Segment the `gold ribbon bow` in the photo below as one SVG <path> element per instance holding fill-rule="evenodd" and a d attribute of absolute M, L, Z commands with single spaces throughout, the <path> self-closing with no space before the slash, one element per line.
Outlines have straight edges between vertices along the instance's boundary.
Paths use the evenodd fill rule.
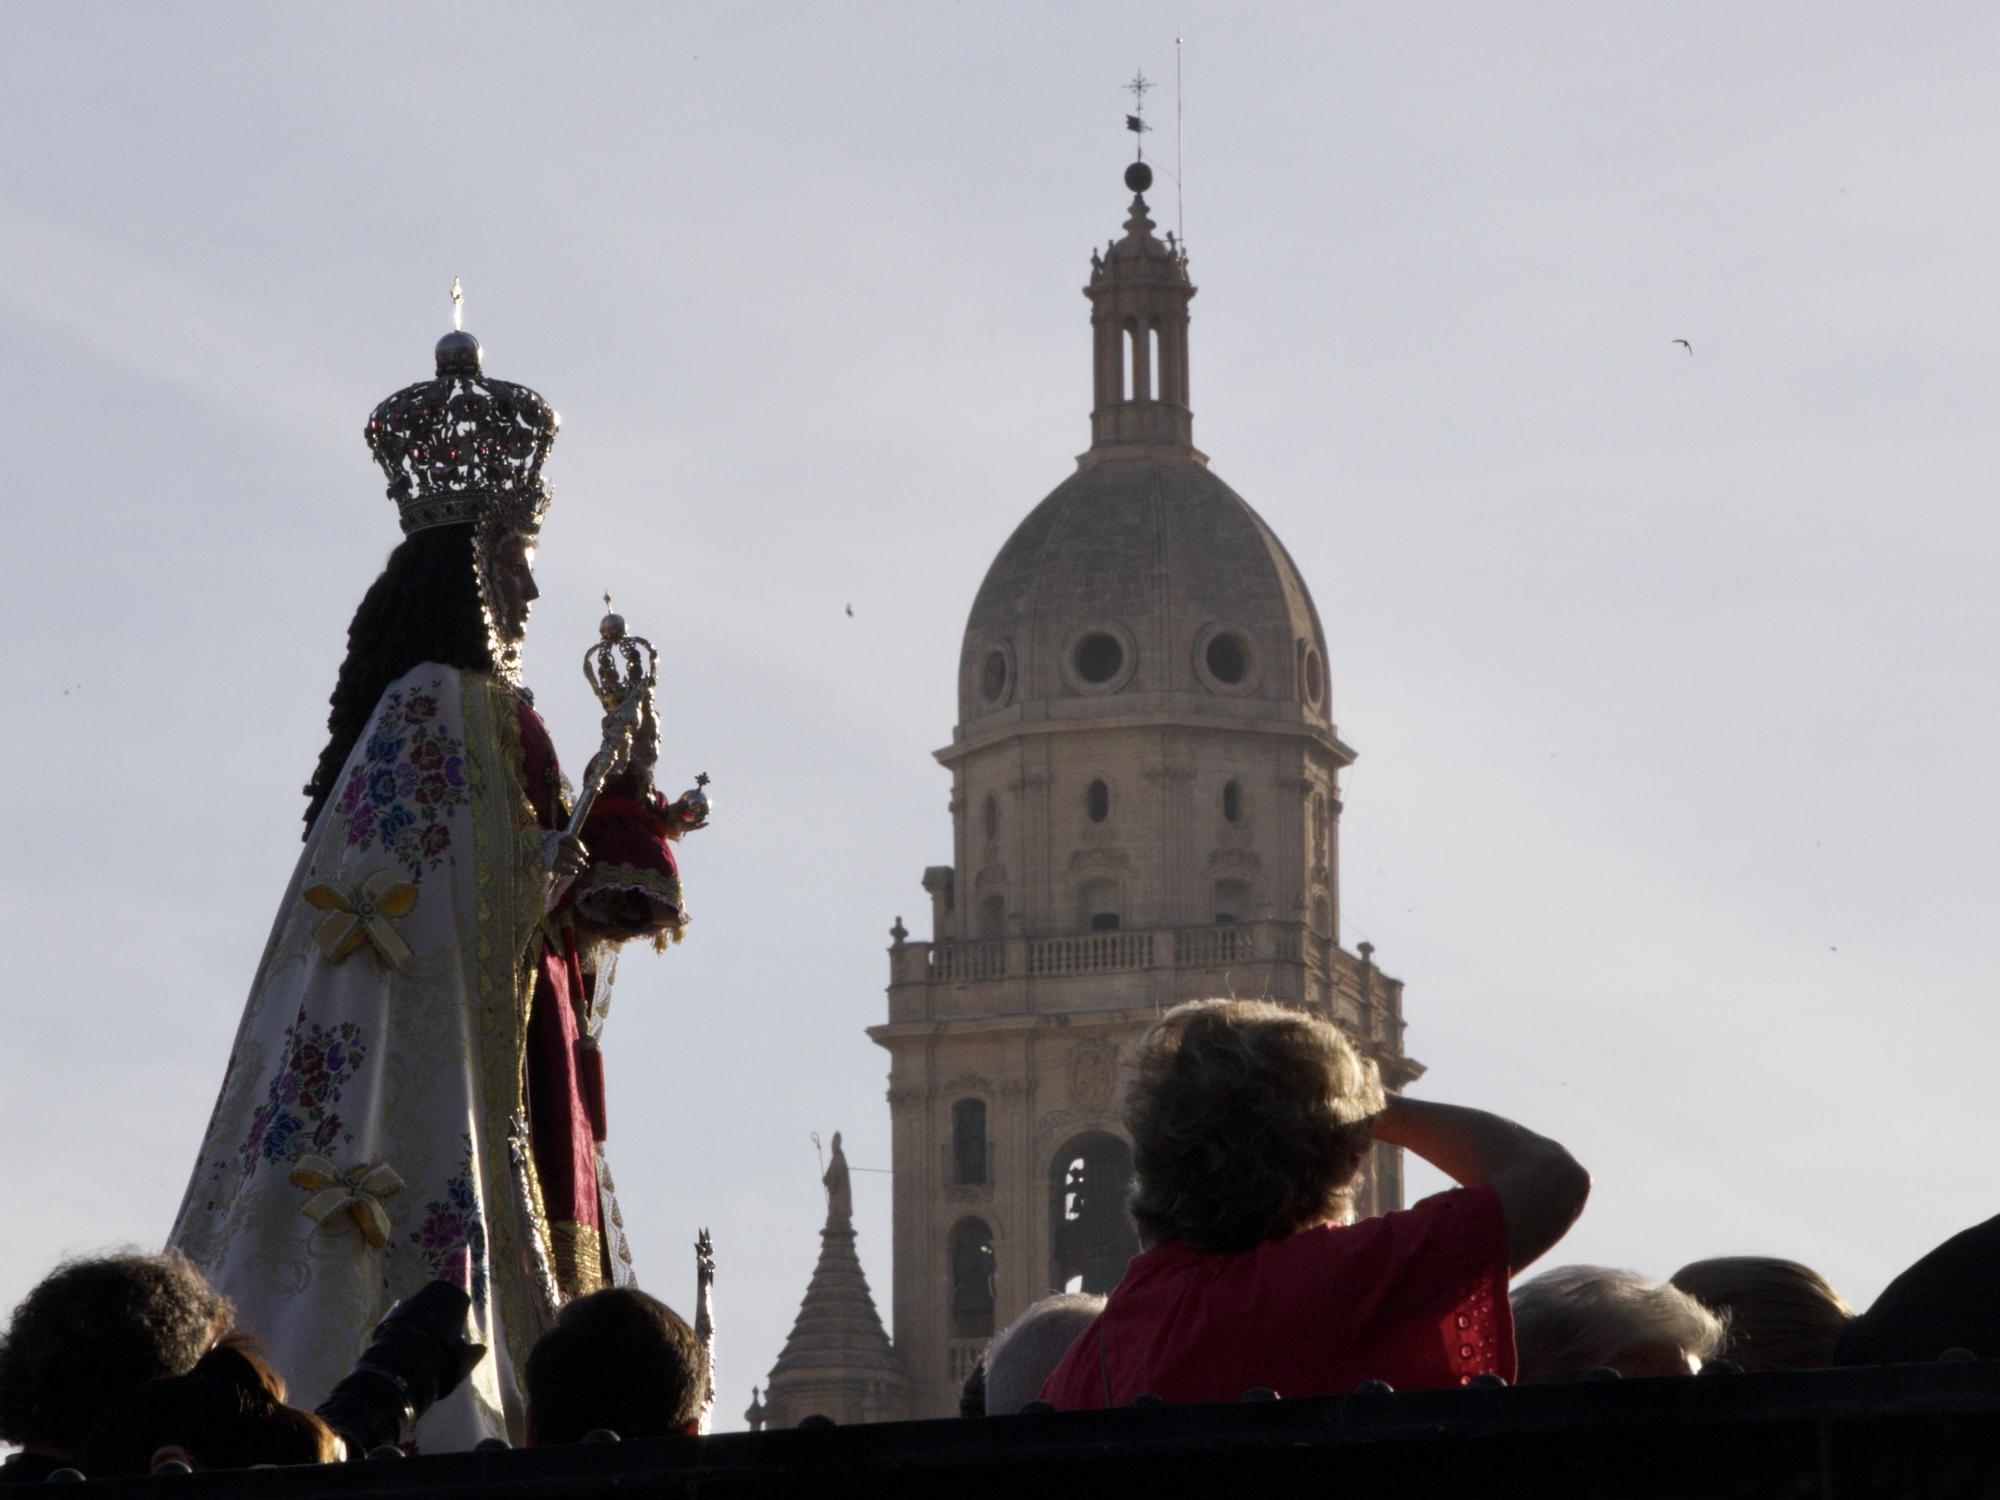
<path fill-rule="evenodd" d="M 365 943 L 372 944 L 390 966 L 399 969 L 412 952 L 395 930 L 390 920 L 408 914 L 418 902 L 416 886 L 398 879 L 396 872 L 384 870 L 370 875 L 356 888 L 325 881 L 305 889 L 302 897 L 312 906 L 330 914 L 318 924 L 313 937 L 329 960 L 337 964 Z"/>
<path fill-rule="evenodd" d="M 300 1156 L 288 1176 L 293 1185 L 314 1192 L 300 1210 L 319 1225 L 343 1210 L 351 1214 L 369 1245 L 379 1248 L 386 1242 L 392 1225 L 381 1200 L 401 1190 L 406 1184 L 388 1164 L 352 1168 L 344 1172 L 324 1157 L 309 1153 Z"/>

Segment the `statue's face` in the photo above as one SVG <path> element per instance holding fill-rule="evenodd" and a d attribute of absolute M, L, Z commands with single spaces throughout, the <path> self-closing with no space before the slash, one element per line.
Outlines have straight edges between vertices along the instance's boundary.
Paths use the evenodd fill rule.
<path fill-rule="evenodd" d="M 540 595 L 532 571 L 537 545 L 532 539 L 516 535 L 508 538 L 496 549 L 491 562 L 493 600 L 489 603 L 495 629 L 504 643 L 515 644 L 523 639 L 532 604 Z"/>

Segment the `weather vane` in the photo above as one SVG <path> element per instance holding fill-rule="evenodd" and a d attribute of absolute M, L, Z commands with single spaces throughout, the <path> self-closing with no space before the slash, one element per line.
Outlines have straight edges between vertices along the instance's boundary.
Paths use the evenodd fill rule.
<path fill-rule="evenodd" d="M 455 274 L 451 289 L 450 297 L 452 305 L 452 311 L 454 331 L 462 331 L 462 315 L 463 293 L 459 278 Z"/>
<path fill-rule="evenodd" d="M 1122 87 L 1134 95 L 1136 112 L 1126 115 L 1126 129 L 1141 137 L 1137 145 L 1138 158 L 1143 160 L 1143 134 L 1152 128 L 1143 119 L 1144 94 L 1156 85 L 1146 79 L 1142 69 L 1135 73 L 1133 80 Z"/>

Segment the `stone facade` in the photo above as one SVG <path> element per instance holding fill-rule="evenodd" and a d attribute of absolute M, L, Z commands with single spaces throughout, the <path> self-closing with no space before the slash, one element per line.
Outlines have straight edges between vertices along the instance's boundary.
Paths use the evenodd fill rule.
<path fill-rule="evenodd" d="M 1192 286 L 1181 249 L 1155 237 L 1143 196 L 1135 196 L 1123 237 L 1093 259 L 1093 446 L 1000 550 L 972 607 L 961 654 L 958 727 L 938 758 L 952 773 L 953 863 L 927 870 L 932 941 L 893 933 L 887 1021 L 869 1034 L 889 1051 L 894 1173 L 894 1323 L 915 1417 L 948 1415 L 988 1336 L 1040 1295 L 1065 1286 L 1108 1291 L 1136 1243 L 1123 1207 L 1130 1157 L 1115 1108 L 1122 1055 L 1144 1026 L 1173 1002 L 1218 995 L 1267 998 L 1311 1008 L 1343 1023 L 1399 1087 L 1422 1070 L 1403 1055 L 1401 984 L 1338 944 L 1338 772 L 1355 758 L 1334 730 L 1323 632 L 1305 583 L 1277 537 L 1192 446 L 1187 331 Z M 1399 1154 L 1378 1150 L 1359 1201 L 1364 1214 L 1402 1204 Z"/>

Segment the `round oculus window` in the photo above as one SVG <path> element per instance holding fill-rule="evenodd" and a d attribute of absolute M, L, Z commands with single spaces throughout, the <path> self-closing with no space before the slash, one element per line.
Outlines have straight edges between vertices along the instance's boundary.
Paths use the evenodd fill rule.
<path fill-rule="evenodd" d="M 1008 686 L 1009 668 L 1006 653 L 997 647 L 988 651 L 982 662 L 979 679 L 981 695 L 987 703 L 998 703 L 1003 697 Z"/>
<path fill-rule="evenodd" d="M 1304 686 L 1306 698 L 1309 705 L 1317 707 L 1321 704 L 1325 690 L 1324 668 L 1320 655 L 1316 649 L 1308 648 L 1304 663 Z"/>
<path fill-rule="evenodd" d="M 1247 646 L 1242 637 L 1232 632 L 1220 632 L 1212 637 L 1206 646 L 1204 655 L 1209 674 L 1219 682 L 1232 686 L 1242 683 L 1247 673 L 1249 662 Z"/>
<path fill-rule="evenodd" d="M 1100 631 L 1085 635 L 1074 647 L 1073 666 L 1078 677 L 1088 684 L 1100 685 L 1112 682 L 1125 664 L 1125 648 L 1114 635 Z"/>

